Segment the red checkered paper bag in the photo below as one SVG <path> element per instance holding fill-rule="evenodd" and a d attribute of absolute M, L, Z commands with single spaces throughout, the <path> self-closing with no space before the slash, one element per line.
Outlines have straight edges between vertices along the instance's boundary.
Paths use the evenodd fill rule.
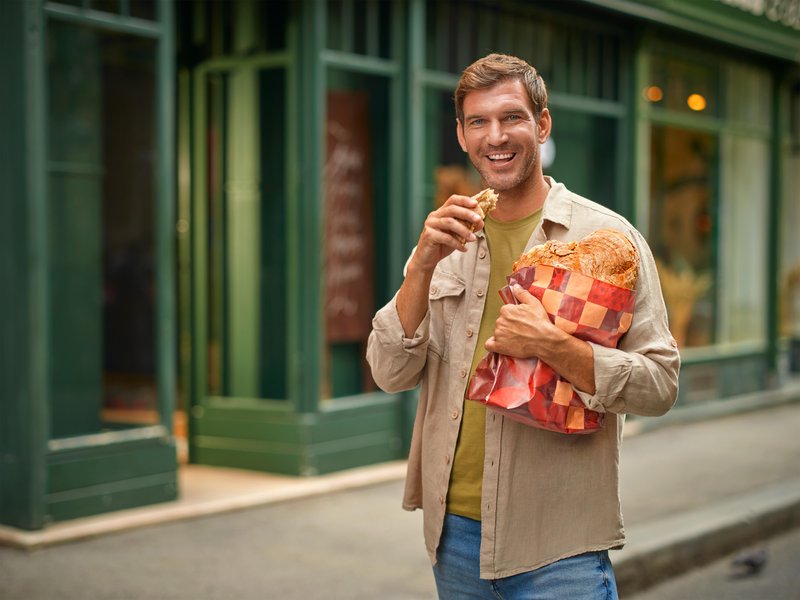
<path fill-rule="evenodd" d="M 521 359 L 489 352 L 479 363 L 467 389 L 467 398 L 484 404 L 508 417 L 534 427 L 562 433 L 592 433 L 603 426 L 603 414 L 586 408 L 571 384 L 555 372 L 551 367 L 535 358 Z M 635 296 L 634 291 L 613 285 L 574 271 L 546 265 L 523 267 L 508 277 L 509 285 L 501 290 L 500 294 L 506 304 L 517 303 L 510 286 L 516 282 L 541 301 L 552 322 L 561 329 L 584 341 L 590 341 L 608 347 L 616 347 L 618 340 L 629 328 L 632 321 Z"/>

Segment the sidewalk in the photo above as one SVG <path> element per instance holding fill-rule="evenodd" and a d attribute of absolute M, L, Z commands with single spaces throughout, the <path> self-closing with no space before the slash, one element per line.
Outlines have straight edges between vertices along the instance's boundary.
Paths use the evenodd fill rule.
<path fill-rule="evenodd" d="M 800 524 L 800 402 L 800 388 L 731 401 L 727 416 L 705 408 L 677 410 L 659 419 L 629 420 L 621 461 L 621 494 L 628 539 L 625 549 L 611 553 L 621 593 L 627 595 L 664 578 L 726 554 L 739 547 Z M 302 511 L 329 511 L 307 543 L 299 531 L 291 540 L 275 538 L 267 541 L 276 555 L 273 578 L 289 577 L 296 565 L 279 561 L 309 543 L 338 547 L 348 531 L 363 528 L 362 515 L 381 515 L 382 526 L 390 528 L 395 566 L 405 561 L 418 567 L 425 562 L 418 514 L 410 521 L 399 508 L 404 463 L 397 462 L 314 478 L 296 478 L 192 465 L 180 468 L 181 497 L 179 501 L 56 524 L 40 532 L 24 532 L 0 526 L 0 543 L 31 549 L 87 539 L 109 533 L 212 515 L 233 520 L 245 508 L 260 507 L 294 513 L 300 524 L 307 521 Z M 376 560 L 374 546 L 383 540 L 362 539 L 354 543 L 354 562 Z M 230 536 L 225 554 L 232 564 L 248 564 L 235 553 L 244 552 L 248 541 Z M 337 561 L 323 560 L 313 568 L 319 578 L 333 577 Z M 163 528 L 147 528 L 147 539 L 155 546 L 166 534 Z M 353 513 L 335 511 L 345 490 Z M 317 597 L 312 591 L 302 592 L 302 581 L 295 598 Z M 379 572 L 372 573 L 374 589 L 384 584 Z M 356 598 L 327 589 L 329 598 Z M 393 597 L 418 598 L 431 596 L 401 595 L 395 588 Z M 422 573 L 420 586 L 428 586 L 429 573 Z M 364 556 L 358 557 L 359 544 L 364 547 Z M 286 501 L 310 498 L 308 503 Z M 250 572 L 238 577 L 254 577 Z"/>

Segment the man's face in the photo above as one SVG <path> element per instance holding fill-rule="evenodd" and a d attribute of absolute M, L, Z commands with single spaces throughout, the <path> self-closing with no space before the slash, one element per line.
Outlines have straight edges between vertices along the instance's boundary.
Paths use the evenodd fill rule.
<path fill-rule="evenodd" d="M 465 96 L 463 104 L 464 122 L 458 122 L 457 131 L 459 142 L 487 186 L 501 192 L 522 187 L 541 170 L 539 166 L 539 145 L 545 141 L 550 132 L 550 119 L 547 109 L 543 110 L 538 122 L 530 99 L 522 82 L 518 80 L 508 80 L 487 89 L 471 91 Z"/>

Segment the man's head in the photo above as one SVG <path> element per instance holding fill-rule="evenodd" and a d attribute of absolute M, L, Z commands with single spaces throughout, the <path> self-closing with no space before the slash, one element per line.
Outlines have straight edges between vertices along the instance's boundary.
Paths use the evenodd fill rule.
<path fill-rule="evenodd" d="M 475 62 L 464 71 L 457 88 L 455 98 L 458 115 L 456 131 L 459 143 L 480 175 L 484 186 L 505 192 L 504 199 L 516 196 L 527 198 L 532 190 L 544 184 L 540 156 L 540 147 L 550 135 L 551 122 L 544 83 L 533 68 L 524 61 L 512 56 L 493 54 Z"/>
<path fill-rule="evenodd" d="M 455 106 L 457 119 L 463 124 L 464 120 L 463 105 L 465 96 L 471 91 L 491 88 L 499 83 L 511 80 L 517 80 L 521 81 L 526 90 L 532 104 L 535 116 L 539 117 L 543 109 L 547 108 L 547 92 L 545 84 L 542 78 L 535 69 L 525 61 L 514 56 L 494 53 L 477 60 L 463 71 L 455 92 Z"/>

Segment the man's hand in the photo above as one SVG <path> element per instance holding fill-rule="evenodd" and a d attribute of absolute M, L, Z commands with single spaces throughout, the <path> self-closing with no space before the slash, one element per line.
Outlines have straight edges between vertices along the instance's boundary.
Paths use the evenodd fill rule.
<path fill-rule="evenodd" d="M 496 322 L 494 335 L 487 340 L 485 348 L 489 351 L 514 357 L 525 358 L 535 357 L 545 362 L 564 378 L 580 390 L 591 394 L 595 393 L 593 350 L 589 344 L 570 335 L 553 324 L 539 300 L 520 286 L 515 284 L 512 289 L 520 305 L 504 305 Z"/>
<path fill-rule="evenodd" d="M 475 210 L 477 203 L 472 197 L 458 195 L 452 195 L 441 207 L 429 214 L 424 224 L 423 230 L 408 269 L 414 268 L 426 272 L 432 272 L 441 260 L 456 250 L 466 251 L 465 243 L 476 240 L 473 231 L 480 231 L 483 227 L 483 220 Z"/>
<path fill-rule="evenodd" d="M 520 303 L 516 305 L 509 304 L 501 307 L 500 315 L 496 322 L 494 335 L 487 340 L 485 347 L 489 351 L 520 358 L 539 357 L 539 353 L 543 348 L 543 341 L 558 334 L 559 330 L 551 322 L 547 313 L 539 300 L 516 283 L 512 289 L 515 296 Z"/>
<path fill-rule="evenodd" d="M 439 208 L 428 215 L 416 249 L 408 265 L 407 272 L 396 299 L 397 312 L 406 337 L 412 337 L 427 313 L 429 289 L 434 270 L 441 260 L 456 250 L 466 251 L 465 243 L 476 239 L 470 225 L 476 232 L 483 228 L 483 220 L 474 210 L 477 206 L 477 201 L 467 196 L 453 195 Z"/>

